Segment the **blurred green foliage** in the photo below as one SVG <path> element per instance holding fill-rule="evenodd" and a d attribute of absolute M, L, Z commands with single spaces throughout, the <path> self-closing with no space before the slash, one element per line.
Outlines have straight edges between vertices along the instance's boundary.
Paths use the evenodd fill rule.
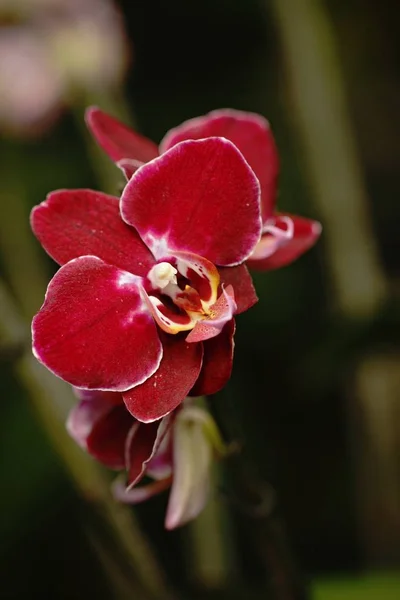
<path fill-rule="evenodd" d="M 344 599 L 349 600 L 397 600 L 400 588 L 400 576 L 391 574 L 385 575 L 372 575 L 361 577 L 343 579 L 339 578 L 332 581 L 323 581 L 315 583 L 315 589 L 314 600 L 340 600 Z"/>

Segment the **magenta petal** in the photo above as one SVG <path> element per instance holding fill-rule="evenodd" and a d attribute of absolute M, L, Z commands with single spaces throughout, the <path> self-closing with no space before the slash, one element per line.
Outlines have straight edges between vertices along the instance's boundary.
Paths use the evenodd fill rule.
<path fill-rule="evenodd" d="M 75 386 L 80 388 L 123 391 L 143 382 L 157 370 L 162 356 L 162 348 L 154 321 L 142 302 L 140 294 L 140 278 L 109 265 L 95 257 L 87 256 L 78 258 L 61 267 L 49 285 L 43 306 L 33 321 L 33 349 L 37 359 L 58 376 Z"/>
<path fill-rule="evenodd" d="M 123 394 L 124 401 L 131 414 L 140 421 L 147 423 L 157 420 L 170 412 L 180 404 L 185 398 L 197 379 L 201 368 L 203 351 L 202 344 L 188 344 L 183 337 L 176 335 L 171 335 L 160 333 L 163 345 L 163 358 L 156 373 L 141 385 L 137 386 Z"/>
<path fill-rule="evenodd" d="M 189 395 L 194 396 L 210 395 L 219 391 L 225 386 L 231 375 L 232 370 L 234 347 L 235 322 L 233 318 L 225 326 L 219 335 L 203 342 L 204 352 L 202 369 L 196 382 Z"/>
<path fill-rule="evenodd" d="M 108 263 L 125 270 L 144 276 L 154 263 L 153 257 L 135 230 L 125 224 L 119 214 L 119 199 L 97 191 L 80 189 L 82 190 L 61 190 L 50 193 L 46 200 L 33 209 L 31 216 L 32 229 L 44 248 L 55 261 L 62 265 L 79 256 L 88 255 L 97 256 Z"/>
<path fill-rule="evenodd" d="M 221 280 L 221 284 L 225 286 L 231 285 L 233 289 L 235 300 L 237 305 L 236 314 L 239 314 L 246 311 L 254 305 L 258 300 L 251 276 L 246 266 L 243 264 L 235 267 L 221 267 L 218 269 Z"/>
<path fill-rule="evenodd" d="M 126 186 L 121 198 L 121 213 L 125 221 L 135 227 L 146 244 L 158 259 L 177 251 L 187 251 L 203 256 L 215 264 L 226 266 L 243 262 L 251 253 L 260 237 L 261 227 L 258 181 L 241 154 L 231 142 L 222 138 L 211 138 L 203 140 L 182 142 L 161 156 L 138 169 Z"/>
<path fill-rule="evenodd" d="M 113 394 L 119 398 L 119 404 L 111 403 L 108 396 L 110 392 L 98 392 L 89 400 L 83 400 L 74 407 L 70 413 L 67 422 L 67 428 L 69 433 L 77 443 L 98 460 L 110 468 L 120 469 L 125 467 L 125 452 L 126 438 L 134 420 L 124 405 L 120 394 Z"/>
<path fill-rule="evenodd" d="M 253 269 L 263 271 L 275 269 L 286 266 L 298 258 L 314 245 L 321 233 L 322 228 L 319 222 L 313 220 L 291 215 L 279 214 L 269 220 L 264 226 L 264 233 L 253 254 L 247 262 L 248 266 Z"/>
<path fill-rule="evenodd" d="M 143 162 L 147 162 L 159 155 L 157 145 L 150 140 L 136 133 L 116 119 L 112 117 L 96 107 L 91 107 L 86 112 L 85 119 L 88 127 L 97 142 L 110 158 L 116 162 L 125 158 L 131 158 Z"/>
<path fill-rule="evenodd" d="M 263 117 L 257 114 L 229 109 L 214 110 L 205 116 L 192 119 L 169 131 L 160 144 L 160 151 L 164 152 L 181 141 L 189 139 L 198 139 L 215 136 L 224 137 L 233 142 L 243 155 L 254 171 L 259 180 L 261 189 L 262 216 L 264 221 L 272 215 L 276 197 L 276 190 L 279 167 L 279 161 L 278 154 L 274 140 L 268 121 Z"/>

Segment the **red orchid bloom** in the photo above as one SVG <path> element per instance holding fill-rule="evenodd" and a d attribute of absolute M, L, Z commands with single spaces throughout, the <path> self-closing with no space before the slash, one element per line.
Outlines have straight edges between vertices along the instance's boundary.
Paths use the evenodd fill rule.
<path fill-rule="evenodd" d="M 261 236 L 260 193 L 258 180 L 236 146 L 225 138 L 211 137 L 206 139 L 181 142 L 136 170 L 124 189 L 121 199 L 90 190 L 63 190 L 54 192 L 31 213 L 33 231 L 49 255 L 62 266 L 49 285 L 43 306 L 32 322 L 33 350 L 37 359 L 58 376 L 79 389 L 121 392 L 125 405 L 135 418 L 146 423 L 160 419 L 178 406 L 187 395 L 213 394 L 224 386 L 231 373 L 233 349 L 234 315 L 248 309 L 257 301 L 251 279 L 243 263 L 252 253 Z"/>
<path fill-rule="evenodd" d="M 203 508 L 207 499 L 209 484 L 209 471 L 215 451 L 221 451 L 221 443 L 214 422 L 206 411 L 192 405 L 183 405 L 159 421 L 147 424 L 137 421 L 127 410 L 120 393 L 76 390 L 81 401 L 72 409 L 67 422 L 67 429 L 75 441 L 92 456 L 108 467 L 115 469 L 125 469 L 127 474 L 127 483 L 119 478 L 114 482 L 113 491 L 117 499 L 126 503 L 137 504 L 171 487 L 171 491 L 165 521 L 166 528 L 171 529 L 184 524 L 196 517 Z M 137 486 L 145 475 L 152 479 L 151 483 Z"/>
<path fill-rule="evenodd" d="M 196 140 L 216 136 L 224 137 L 234 143 L 252 168 L 260 183 L 263 227 L 262 236 L 247 263 L 251 268 L 263 271 L 283 267 L 294 261 L 314 245 L 321 233 L 321 225 L 317 221 L 285 213 L 275 212 L 276 192 L 279 167 L 278 155 L 272 133 L 268 121 L 260 115 L 231 109 L 215 110 L 206 115 L 186 121 L 166 134 L 158 147 L 151 141 L 141 136 L 98 108 L 93 107 L 88 110 L 86 116 L 87 123 L 94 137 L 109 157 L 117 163 L 129 179 L 140 165 L 167 151 L 177 144 L 185 140 Z"/>

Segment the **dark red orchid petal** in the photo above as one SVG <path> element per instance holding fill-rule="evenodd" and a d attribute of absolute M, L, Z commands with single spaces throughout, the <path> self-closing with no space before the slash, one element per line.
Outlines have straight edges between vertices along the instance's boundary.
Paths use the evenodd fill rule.
<path fill-rule="evenodd" d="M 226 287 L 229 285 L 233 287 L 235 299 L 237 305 L 236 314 L 239 314 L 246 311 L 254 305 L 258 300 L 251 276 L 246 266 L 243 264 L 235 267 L 221 267 L 218 269 L 220 276 L 222 285 Z"/>
<path fill-rule="evenodd" d="M 96 107 L 92 107 L 86 110 L 85 116 L 86 124 L 99 145 L 112 160 L 116 162 L 125 158 L 131 158 L 143 162 L 147 162 L 158 156 L 159 152 L 156 144 L 150 140 L 140 135 L 113 117 Z"/>
<path fill-rule="evenodd" d="M 222 109 L 213 111 L 204 116 L 188 120 L 177 127 L 169 131 L 163 139 L 160 145 L 160 151 L 164 152 L 179 142 L 189 139 L 199 139 L 214 136 L 224 137 L 233 142 L 242 153 L 247 161 L 254 171 L 259 180 L 261 189 L 262 216 L 264 221 L 272 215 L 276 199 L 276 190 L 279 167 L 279 161 L 278 154 L 274 140 L 268 121 L 263 117 L 257 114 L 230 109 Z"/>
<path fill-rule="evenodd" d="M 153 454 L 153 447 L 156 439 L 159 426 L 159 422 L 146 423 L 135 422 L 126 441 L 126 447 L 125 452 L 127 464 L 127 483 L 128 487 L 135 485 L 141 478 L 144 474 L 145 470 L 145 465 L 150 459 Z"/>
<path fill-rule="evenodd" d="M 189 344 L 179 335 L 170 335 L 160 332 L 160 336 L 163 346 L 163 358 L 155 375 L 143 383 L 123 393 L 123 399 L 130 413 L 141 422 L 148 423 L 159 419 L 170 412 L 180 404 L 185 398 L 197 379 L 201 368 L 203 351 L 202 344 Z"/>
<path fill-rule="evenodd" d="M 135 230 L 124 223 L 120 216 L 118 198 L 92 190 L 79 189 L 81 190 L 61 190 L 50 193 L 45 201 L 34 208 L 31 214 L 32 229 L 44 248 L 55 261 L 62 265 L 77 257 L 85 255 L 93 255 L 116 267 L 144 276 L 154 263 L 153 257 Z"/>
<path fill-rule="evenodd" d="M 283 267 L 293 262 L 313 246 L 321 234 L 322 229 L 319 222 L 296 216 L 285 214 L 279 214 L 269 220 L 264 227 L 264 233 L 252 256 L 247 262 L 248 266 L 255 270 L 263 271 L 275 269 Z"/>
<path fill-rule="evenodd" d="M 74 407 L 70 413 L 67 422 L 67 429 L 73 439 L 90 454 L 95 458 L 110 468 L 121 469 L 125 467 L 125 449 L 127 436 L 133 424 L 134 420 L 123 403 L 121 394 L 113 394 L 119 398 L 119 403 L 110 403 L 108 396 L 111 393 L 97 391 L 91 400 L 83 400 Z"/>
<path fill-rule="evenodd" d="M 33 321 L 33 350 L 37 359 L 58 376 L 77 387 L 115 391 L 123 391 L 143 382 L 157 370 L 162 356 L 162 348 L 154 322 L 140 296 L 140 278 L 108 265 L 96 257 L 87 256 L 78 258 L 61 267 L 49 285 L 43 306 Z"/>
<path fill-rule="evenodd" d="M 233 360 L 234 346 L 235 320 L 231 319 L 224 327 L 219 335 L 203 342 L 204 352 L 202 368 L 198 379 L 188 395 L 195 396 L 210 395 L 216 393 L 224 387 L 231 376 Z"/>
<path fill-rule="evenodd" d="M 148 423 L 144 423 L 136 422 L 132 427 L 126 440 L 125 453 L 126 458 L 127 480 L 127 488 L 128 490 L 138 483 L 145 473 L 148 465 L 156 454 L 165 437 L 168 433 L 173 420 L 170 416 L 159 421 Z"/>
<path fill-rule="evenodd" d="M 126 159 L 122 159 L 117 162 L 117 166 L 122 170 L 127 180 L 131 178 L 138 168 L 145 164 L 143 161 L 139 161 L 134 159 L 130 159 L 128 158 Z"/>
<path fill-rule="evenodd" d="M 158 259 L 171 255 L 174 250 L 191 252 L 206 258 L 215 264 L 226 266 L 243 262 L 251 253 L 260 237 L 261 227 L 258 181 L 241 154 L 231 142 L 222 138 L 209 138 L 204 140 L 182 142 L 158 158 L 138 169 L 126 186 L 121 198 L 121 213 L 124 220 L 135 227 L 148 247 Z"/>

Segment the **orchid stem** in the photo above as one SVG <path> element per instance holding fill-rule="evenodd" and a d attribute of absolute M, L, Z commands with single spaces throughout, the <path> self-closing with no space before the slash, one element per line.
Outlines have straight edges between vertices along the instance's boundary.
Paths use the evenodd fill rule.
<path fill-rule="evenodd" d="M 211 476 L 211 485 L 212 489 L 209 500 L 201 513 L 195 520 L 191 522 L 188 529 L 190 556 L 191 562 L 190 575 L 194 583 L 206 589 L 219 590 L 226 588 L 232 581 L 237 573 L 232 540 L 232 527 L 217 490 L 220 486 L 221 472 L 219 465 L 214 465 Z"/>
<path fill-rule="evenodd" d="M 214 465 L 211 476 L 211 493 L 207 503 L 200 515 L 190 524 L 188 530 L 192 564 L 191 569 L 191 576 L 195 583 L 206 589 L 215 590 L 224 589 L 233 578 L 236 571 L 234 563 L 234 554 L 232 550 L 232 537 L 231 524 L 217 492 L 221 474 L 219 465 Z M 202 397 L 196 400 L 196 405 L 201 406 L 204 410 L 208 410 L 206 399 Z"/>
<path fill-rule="evenodd" d="M 277 507 L 276 495 L 272 487 L 261 479 L 243 452 L 232 452 L 224 461 L 228 489 L 227 494 L 232 506 L 235 510 L 246 536 L 256 555 L 259 566 L 267 575 L 269 580 L 268 585 L 272 600 L 308 600 L 310 596 L 293 556 L 286 533 L 284 524 Z M 235 432 L 229 431 L 229 420 L 219 414 L 218 404 L 214 401 L 209 403 L 209 409 L 227 442 L 232 441 L 237 433 L 235 424 Z"/>

